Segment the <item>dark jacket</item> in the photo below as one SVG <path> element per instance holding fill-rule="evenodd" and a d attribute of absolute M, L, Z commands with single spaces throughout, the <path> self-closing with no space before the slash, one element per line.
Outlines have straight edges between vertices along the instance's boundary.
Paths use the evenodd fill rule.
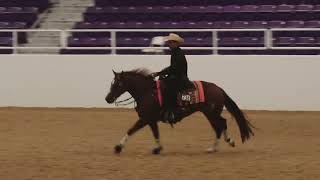
<path fill-rule="evenodd" d="M 180 47 L 178 47 L 176 48 L 171 50 L 171 65 L 160 72 L 157 74 L 161 76 L 164 75 L 168 75 L 167 79 L 176 85 L 179 90 L 189 87 L 188 86 L 189 81 L 187 71 L 188 73 L 188 67 L 184 52 L 183 51 Z"/>
<path fill-rule="evenodd" d="M 184 53 L 180 47 L 176 48 L 171 50 L 171 61 L 170 66 L 164 69 L 160 72 L 159 71 L 159 75 L 165 75 L 167 74 L 170 78 L 182 80 L 188 80 L 188 74 L 187 76 L 188 67 L 186 59 Z"/>

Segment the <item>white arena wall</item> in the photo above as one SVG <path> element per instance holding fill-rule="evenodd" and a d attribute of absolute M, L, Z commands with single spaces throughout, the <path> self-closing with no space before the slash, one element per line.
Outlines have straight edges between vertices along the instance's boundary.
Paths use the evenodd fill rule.
<path fill-rule="evenodd" d="M 169 56 L 164 56 L 94 55 L 80 55 L 0 55 L 0 107 L 10 106 L 27 107 L 115 107 L 112 105 L 108 105 L 104 100 L 113 77 L 112 69 L 119 71 L 141 67 L 145 67 L 157 72 L 169 64 Z M 187 56 L 189 64 L 189 77 L 194 80 L 203 80 L 213 82 L 223 88 L 235 101 L 242 109 L 263 110 L 305 110 L 320 111 L 320 57 L 314 56 L 216 56 L 209 56 Z"/>

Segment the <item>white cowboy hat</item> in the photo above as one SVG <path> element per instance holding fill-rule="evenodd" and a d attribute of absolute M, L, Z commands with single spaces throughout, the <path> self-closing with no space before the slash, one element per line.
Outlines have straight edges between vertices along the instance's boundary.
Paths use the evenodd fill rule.
<path fill-rule="evenodd" d="M 178 35 L 174 33 L 170 33 L 169 36 L 165 36 L 164 39 L 166 41 L 175 41 L 179 43 L 183 43 L 184 41 L 184 39 Z"/>

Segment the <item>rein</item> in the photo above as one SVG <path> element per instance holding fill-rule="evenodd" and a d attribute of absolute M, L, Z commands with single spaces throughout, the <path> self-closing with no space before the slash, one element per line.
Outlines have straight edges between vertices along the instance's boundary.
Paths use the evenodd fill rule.
<path fill-rule="evenodd" d="M 115 105 L 118 106 L 125 106 L 136 102 L 133 98 L 134 97 L 131 97 L 124 100 L 116 101 L 115 100 Z M 133 99 L 132 101 L 128 102 L 127 101 L 131 100 L 129 99 Z"/>

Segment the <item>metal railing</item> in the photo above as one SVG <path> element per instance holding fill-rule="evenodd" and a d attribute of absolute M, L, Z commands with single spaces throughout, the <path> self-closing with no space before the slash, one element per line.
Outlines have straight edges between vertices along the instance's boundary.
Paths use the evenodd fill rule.
<path fill-rule="evenodd" d="M 127 49 L 125 50 L 154 49 L 167 49 L 167 47 L 117 47 L 117 33 L 124 32 L 212 32 L 212 47 L 182 47 L 183 49 L 198 50 L 212 50 L 212 54 L 217 54 L 219 50 L 265 50 L 270 49 L 285 50 L 290 49 L 303 50 L 305 49 L 316 50 L 320 49 L 320 47 L 300 47 L 296 46 L 292 47 L 275 47 L 273 44 L 273 36 L 274 32 L 285 31 L 319 31 L 320 33 L 320 28 L 274 28 L 272 29 L 71 29 L 67 30 L 53 29 L 6 29 L 0 30 L 0 32 L 7 32 L 12 33 L 12 46 L 0 46 L 0 49 L 13 49 L 13 53 L 17 53 L 17 50 L 22 49 L 70 49 L 103 50 L 111 50 L 111 54 L 116 54 L 116 50 L 120 50 Z M 254 47 L 250 46 L 246 47 L 223 47 L 219 46 L 218 39 L 219 38 L 218 33 L 221 32 L 263 32 L 264 36 L 264 47 Z M 68 38 L 70 34 L 76 32 L 103 32 L 110 33 L 110 46 L 102 47 L 72 47 L 68 46 Z M 18 42 L 18 38 L 20 32 L 54 32 L 59 33 L 59 46 L 20 46 Z"/>

